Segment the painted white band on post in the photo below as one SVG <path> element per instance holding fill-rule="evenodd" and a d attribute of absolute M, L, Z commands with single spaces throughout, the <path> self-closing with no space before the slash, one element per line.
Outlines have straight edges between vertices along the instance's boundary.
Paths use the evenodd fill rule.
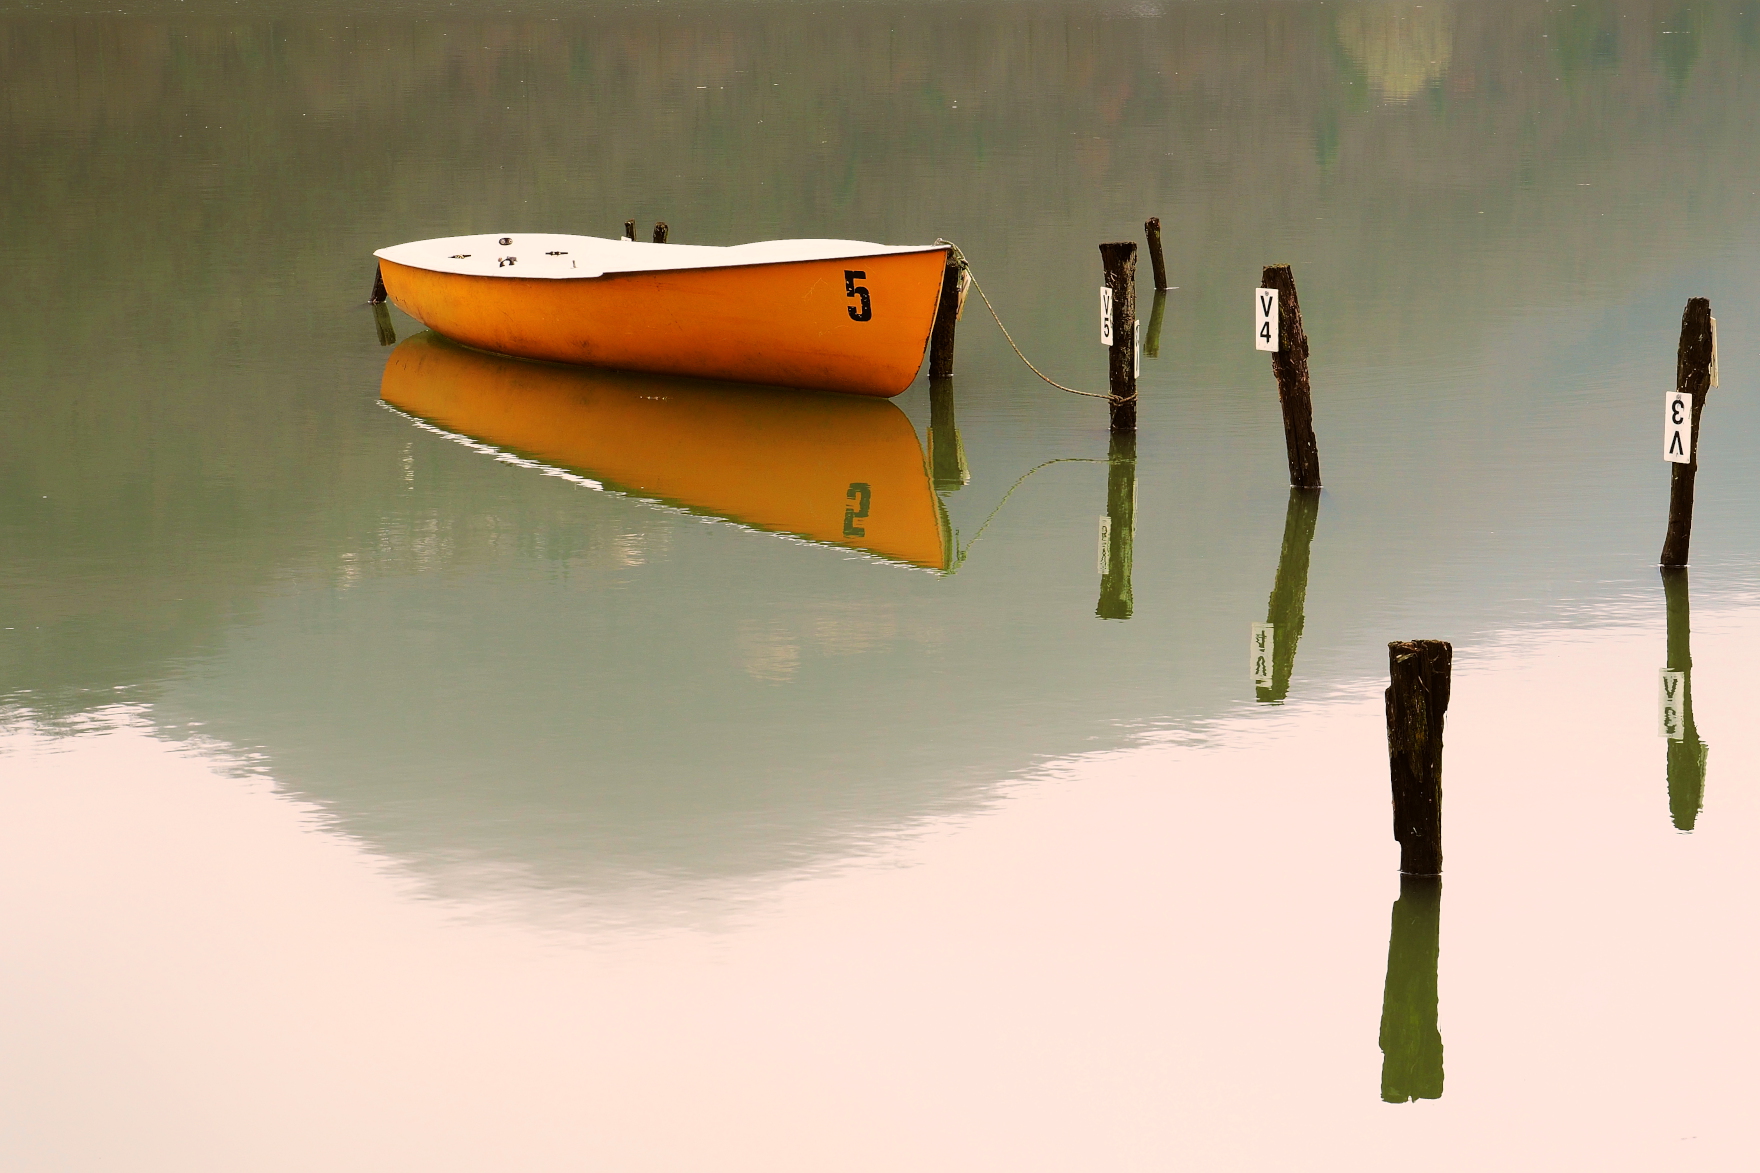
<path fill-rule="evenodd" d="M 1664 451 L 1665 460 L 1674 463 L 1690 463 L 1692 459 L 1692 398 L 1689 394 L 1672 390 L 1665 395 L 1665 416 Z"/>

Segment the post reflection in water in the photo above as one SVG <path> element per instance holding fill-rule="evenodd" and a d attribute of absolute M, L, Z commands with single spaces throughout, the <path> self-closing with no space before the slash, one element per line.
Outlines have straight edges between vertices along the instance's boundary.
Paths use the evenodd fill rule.
<path fill-rule="evenodd" d="M 395 344 L 397 340 L 395 329 L 389 314 L 387 306 L 382 302 L 374 302 L 371 307 L 375 320 L 375 324 L 380 346 L 389 346 Z"/>
<path fill-rule="evenodd" d="M 444 430 L 598 480 L 609 488 L 756 528 L 863 551 L 888 560 L 936 570 L 946 570 L 951 545 L 939 502 L 932 489 L 914 427 L 890 401 L 531 362 L 469 350 L 430 332 L 407 339 L 391 353 L 380 389 L 384 402 Z"/>
<path fill-rule="evenodd" d="M 1702 808 L 1708 748 L 1699 737 L 1693 710 L 1689 580 L 1686 567 L 1664 567 L 1661 571 L 1664 586 L 1667 620 L 1667 665 L 1661 681 L 1661 732 L 1667 739 L 1667 781 L 1670 811 L 1674 826 L 1681 831 L 1692 831 Z"/>
<path fill-rule="evenodd" d="M 1136 436 L 1132 433 L 1113 432 L 1111 436 L 1108 459 L 1107 508 L 1100 549 L 1101 588 L 1095 614 L 1102 619 L 1129 619 L 1133 613 L 1132 572 L 1136 494 Z"/>
<path fill-rule="evenodd" d="M 931 472 L 934 488 L 939 492 L 953 492 L 968 484 L 971 479 L 964 448 L 956 423 L 953 379 L 948 377 L 930 379 L 930 397 L 931 411 L 928 439 Z"/>
<path fill-rule="evenodd" d="M 1401 892 L 1393 905 L 1380 1041 L 1384 1057 L 1380 1098 L 1389 1103 L 1442 1098 L 1444 1081 L 1443 1046 L 1438 1027 L 1438 974 L 1441 877 L 1400 875 Z"/>
<path fill-rule="evenodd" d="M 1164 319 L 1167 296 L 1167 290 L 1155 290 L 1153 297 L 1152 309 L 1144 344 L 1144 355 L 1149 358 L 1159 358 L 1159 341 Z"/>
<path fill-rule="evenodd" d="M 1311 546 L 1317 523 L 1321 489 L 1290 488 L 1279 563 L 1268 603 L 1266 624 L 1254 628 L 1254 674 L 1258 702 L 1279 702 L 1287 697 L 1297 646 L 1303 631 L 1306 587 L 1308 582 Z M 1271 653 L 1261 662 L 1260 654 L 1264 649 Z"/>

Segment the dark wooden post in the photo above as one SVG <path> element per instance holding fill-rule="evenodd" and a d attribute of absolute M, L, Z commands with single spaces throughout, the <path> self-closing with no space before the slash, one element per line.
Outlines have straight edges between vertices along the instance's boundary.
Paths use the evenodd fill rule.
<path fill-rule="evenodd" d="M 1134 431 L 1137 423 L 1137 396 L 1135 366 L 1135 270 L 1137 247 L 1135 241 L 1104 243 L 1099 246 L 1103 263 L 1106 287 L 1112 290 L 1112 341 L 1109 352 L 1110 423 L 1111 431 Z"/>
<path fill-rule="evenodd" d="M 383 304 L 387 299 L 387 292 L 383 280 L 381 265 L 375 262 L 375 274 L 369 298 L 369 304 Z"/>
<path fill-rule="evenodd" d="M 1107 490 L 1107 543 L 1096 615 L 1103 619 L 1129 619 L 1133 613 L 1132 576 L 1134 537 L 1134 513 L 1136 501 L 1136 438 L 1134 432 L 1113 431 L 1110 439 Z"/>
<path fill-rule="evenodd" d="M 1379 1042 L 1384 1055 L 1381 1095 L 1385 1102 L 1397 1103 L 1442 1097 L 1444 1082 L 1443 1046 L 1438 1027 L 1438 966 L 1439 960 L 1440 876 L 1401 875 L 1400 894 L 1392 909 L 1389 950 Z"/>
<path fill-rule="evenodd" d="M 663 221 L 655 224 L 652 237 L 653 243 L 658 243 L 662 244 L 667 243 L 669 234 L 669 227 L 667 223 Z"/>
<path fill-rule="evenodd" d="M 964 275 L 964 269 L 955 250 L 949 249 L 941 286 L 930 346 L 930 379 L 950 377 L 953 373 L 956 328 L 960 310 L 960 289 Z"/>
<path fill-rule="evenodd" d="M 625 221 L 624 230 L 624 238 L 633 242 L 636 238 L 635 234 L 636 222 L 632 219 Z"/>
<path fill-rule="evenodd" d="M 1166 291 L 1169 287 L 1163 253 L 1159 217 L 1153 217 L 1144 222 L 1156 291 Z"/>
<path fill-rule="evenodd" d="M 1664 567 L 1661 572 L 1664 586 L 1667 617 L 1667 671 L 1679 674 L 1679 736 L 1669 735 L 1667 743 L 1667 779 L 1671 820 L 1677 829 L 1691 832 L 1702 809 L 1708 748 L 1700 738 L 1694 715 L 1691 684 L 1692 662 L 1690 643 L 1690 602 L 1688 572 L 1685 567 Z M 1671 683 L 1665 677 L 1664 689 Z"/>
<path fill-rule="evenodd" d="M 1159 339 L 1163 323 L 1167 294 L 1165 290 L 1157 290 L 1154 295 L 1151 316 L 1145 335 L 1144 346 L 1145 357 L 1159 358 Z"/>
<path fill-rule="evenodd" d="M 1672 465 L 1669 518 L 1660 561 L 1664 567 L 1685 567 L 1688 562 L 1702 414 L 1710 385 L 1710 374 L 1713 358 L 1713 336 L 1709 301 L 1705 298 L 1691 298 L 1684 309 L 1677 353 L 1676 390 L 1692 396 L 1690 462 Z"/>
<path fill-rule="evenodd" d="M 1279 562 L 1268 603 L 1267 624 L 1272 630 L 1271 682 L 1269 686 L 1256 688 L 1257 701 L 1269 703 L 1281 701 L 1287 697 L 1297 647 L 1304 628 L 1305 593 L 1309 572 L 1311 546 L 1316 528 L 1320 494 L 1317 490 L 1290 488 Z"/>
<path fill-rule="evenodd" d="M 970 475 L 956 422 L 953 383 L 950 378 L 930 377 L 931 412 L 928 438 L 932 484 L 937 491 L 948 492 L 957 490 L 969 482 Z"/>
<path fill-rule="evenodd" d="M 1292 272 L 1288 264 L 1264 266 L 1261 287 L 1278 290 L 1279 332 L 1278 346 L 1272 355 L 1272 364 L 1278 387 L 1283 417 L 1291 485 L 1302 488 L 1321 488 L 1321 479 L 1317 443 L 1313 429 L 1308 363 L 1309 345 L 1304 330 Z"/>
<path fill-rule="evenodd" d="M 1401 847 L 1400 872 L 1412 875 L 1439 875 L 1442 869 L 1441 824 L 1443 731 L 1451 684 L 1452 645 L 1444 640 L 1395 641 L 1389 644 L 1391 682 L 1385 696 L 1395 835 Z"/>

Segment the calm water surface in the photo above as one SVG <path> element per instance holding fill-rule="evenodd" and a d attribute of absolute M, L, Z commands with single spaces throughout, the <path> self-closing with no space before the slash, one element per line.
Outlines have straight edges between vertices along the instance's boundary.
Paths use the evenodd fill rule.
<path fill-rule="evenodd" d="M 0 1157 L 17 1169 L 1280 1169 L 1315 1167 L 1741 1168 L 1755 1092 L 1760 737 L 1749 724 L 1760 645 L 1760 301 L 1760 5 L 1699 3 L 751 4 L 140 4 L 124 12 L 0 0 L 0 940 Z M 1160 216 L 1172 275 L 1133 450 L 1109 444 L 1104 407 L 1039 384 L 971 299 L 953 382 L 877 403 L 538 367 L 453 349 L 393 310 L 388 348 L 365 301 L 375 247 L 456 232 L 617 232 L 631 216 L 691 244 L 818 236 L 959 244 L 1027 354 L 1056 379 L 1098 390 L 1097 242 L 1133 238 Z M 1390 638 L 1453 640 L 1443 893 L 1400 892 L 1380 705 Z M 1657 575 L 1668 488 L 1658 414 L 1687 296 L 1711 298 L 1722 378 L 1706 409 L 1690 584 Z M 1249 292 L 1276 261 L 1293 263 L 1309 332 L 1324 493 L 1291 496 L 1269 364 L 1250 344 Z M 1692 690 L 1676 738 L 1659 733 L 1663 668 Z M 1272 622 L 1274 661 L 1255 679 L 1248 634 Z M 873 520 L 854 525 L 843 489 L 870 484 Z"/>

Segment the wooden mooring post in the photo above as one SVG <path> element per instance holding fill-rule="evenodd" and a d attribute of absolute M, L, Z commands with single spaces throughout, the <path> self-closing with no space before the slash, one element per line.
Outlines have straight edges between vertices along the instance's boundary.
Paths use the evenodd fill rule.
<path fill-rule="evenodd" d="M 1684 309 L 1677 353 L 1676 393 L 1691 396 L 1690 429 L 1685 438 L 1685 453 L 1664 451 L 1672 459 L 1685 454 L 1686 460 L 1672 463 L 1669 516 L 1660 562 L 1663 567 L 1685 567 L 1688 563 L 1702 414 L 1715 371 L 1715 327 L 1707 298 L 1691 298 Z M 1673 429 L 1665 431 L 1665 442 L 1672 446 L 1681 443 Z M 1682 421 L 1673 418 L 1670 422 L 1677 425 Z"/>
<path fill-rule="evenodd" d="M 1317 443 L 1313 429 L 1313 417 L 1308 367 L 1309 345 L 1304 329 L 1291 268 L 1286 264 L 1264 266 L 1262 274 L 1261 290 L 1275 290 L 1276 334 L 1269 341 L 1282 410 L 1291 483 L 1295 488 L 1322 488 Z M 1264 297 L 1260 293 L 1260 313 L 1264 313 Z"/>
<path fill-rule="evenodd" d="M 1103 303 L 1110 294 L 1109 351 L 1110 428 L 1113 432 L 1134 431 L 1137 423 L 1137 325 L 1135 307 L 1135 273 L 1137 246 L 1134 241 L 1101 243 L 1100 248 L 1105 277 Z"/>
<path fill-rule="evenodd" d="M 1159 217 L 1152 217 L 1145 222 L 1145 231 L 1147 239 L 1156 291 L 1164 292 L 1169 288 L 1166 267 L 1164 261 Z"/>
<path fill-rule="evenodd" d="M 953 375 L 956 329 L 961 307 L 961 294 L 965 271 L 957 252 L 950 248 L 948 254 L 939 296 L 930 345 L 930 379 L 947 378 Z"/>
<path fill-rule="evenodd" d="M 633 218 L 625 221 L 624 228 L 623 238 L 633 242 L 636 238 L 636 222 Z"/>
<path fill-rule="evenodd" d="M 668 242 L 669 232 L 669 227 L 666 222 L 662 221 L 656 223 L 653 230 L 652 238 L 652 242 L 663 244 Z"/>
<path fill-rule="evenodd" d="M 1417 876 L 1439 876 L 1442 869 L 1441 824 L 1443 729 L 1451 689 L 1452 647 L 1446 640 L 1391 641 L 1389 648 L 1391 682 L 1385 696 L 1395 835 L 1401 847 L 1400 872 Z"/>

